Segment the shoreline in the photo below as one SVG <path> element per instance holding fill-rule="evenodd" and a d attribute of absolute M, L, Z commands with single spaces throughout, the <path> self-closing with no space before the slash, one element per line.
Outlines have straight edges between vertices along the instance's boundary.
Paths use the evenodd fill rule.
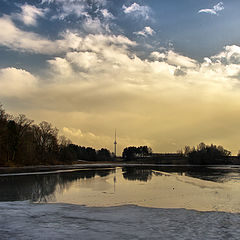
<path fill-rule="evenodd" d="M 157 167 L 155 166 L 164 167 L 185 167 L 183 168 L 192 167 L 220 167 L 224 166 L 233 167 L 239 167 L 239 165 L 233 164 L 229 164 L 207 165 L 202 165 L 180 164 L 171 164 L 147 163 L 125 162 L 101 162 L 97 163 L 86 162 L 82 163 L 81 163 L 69 165 L 38 165 L 34 166 L 14 167 L 0 167 L 0 177 L 3 176 L 22 174 L 39 173 L 43 174 L 45 173 L 64 172 L 69 170 L 70 171 L 75 171 L 87 169 L 104 168 L 128 167 L 139 167 L 143 166 L 148 167 Z"/>
<path fill-rule="evenodd" d="M 0 167 L 0 174 L 7 174 L 22 173 L 41 172 L 55 171 L 66 170 L 75 170 L 80 169 L 78 170 L 89 168 L 105 167 L 114 166 L 114 167 L 119 165 L 116 163 L 93 163 L 85 162 L 87 163 L 82 163 L 66 165 L 61 164 L 59 165 L 37 165 L 33 166 L 13 167 Z"/>

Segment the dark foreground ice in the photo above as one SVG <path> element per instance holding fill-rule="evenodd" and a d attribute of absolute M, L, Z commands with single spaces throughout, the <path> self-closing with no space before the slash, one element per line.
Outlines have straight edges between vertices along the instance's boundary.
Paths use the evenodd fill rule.
<path fill-rule="evenodd" d="M 227 213 L 221 212 L 200 212 L 192 210 L 178 209 L 169 209 L 149 208 L 130 205 L 114 207 L 90 207 L 66 204 L 34 204 L 26 201 L 20 202 L 0 203 L 0 240 L 9 239 L 82 239 L 86 240 L 91 239 L 98 239 L 102 240 L 115 239 L 239 239 L 240 233 L 240 214 Z"/>

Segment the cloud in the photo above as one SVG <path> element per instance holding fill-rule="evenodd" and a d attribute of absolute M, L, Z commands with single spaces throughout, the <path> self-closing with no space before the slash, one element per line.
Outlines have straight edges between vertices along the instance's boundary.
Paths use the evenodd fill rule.
<path fill-rule="evenodd" d="M 62 6 L 61 11 L 58 18 L 63 19 L 70 15 L 74 15 L 78 17 L 84 16 L 88 16 L 85 5 L 81 2 L 80 3 L 76 2 L 62 2 Z"/>
<path fill-rule="evenodd" d="M 37 18 L 39 17 L 43 17 L 45 14 L 46 10 L 39 8 L 34 7 L 36 6 L 28 5 L 26 2 L 25 4 L 21 6 L 22 13 L 17 15 L 19 19 L 27 25 L 37 25 Z"/>
<path fill-rule="evenodd" d="M 162 62 L 163 61 L 171 65 L 178 67 L 192 68 L 196 68 L 198 65 L 197 61 L 195 61 L 195 60 L 177 53 L 172 50 L 167 50 L 169 51 L 161 52 L 162 53 L 155 51 L 150 54 L 150 56 L 151 58 L 158 61 Z"/>
<path fill-rule="evenodd" d="M 82 69 L 88 70 L 95 67 L 96 66 L 100 63 L 102 63 L 102 60 L 98 58 L 97 54 L 93 52 L 89 52 L 88 51 L 84 52 L 71 52 L 67 53 L 66 58 L 70 63 Z"/>
<path fill-rule="evenodd" d="M 83 137 L 83 134 L 81 130 L 80 129 L 76 129 L 72 128 L 63 127 L 63 131 L 65 134 L 71 136 L 69 137 L 74 137 L 72 136 L 77 137 Z"/>
<path fill-rule="evenodd" d="M 161 53 L 156 51 L 154 53 L 153 51 L 150 55 L 150 57 L 154 59 L 155 60 L 162 60 L 166 58 L 166 54 L 165 53 Z"/>
<path fill-rule="evenodd" d="M 175 76 L 185 76 L 187 73 L 179 67 L 175 70 L 174 75 Z"/>
<path fill-rule="evenodd" d="M 144 17 L 145 19 L 149 19 L 150 9 L 148 6 L 142 6 L 136 3 L 133 3 L 133 4 L 128 7 L 127 8 L 124 4 L 122 7 L 125 14 L 127 14 L 131 15 L 135 17 Z"/>
<path fill-rule="evenodd" d="M 53 58 L 55 59 L 49 60 L 48 61 L 49 65 L 50 64 L 52 72 L 51 73 L 52 76 L 54 77 L 58 76 L 57 79 L 58 82 L 62 81 L 66 81 L 66 79 L 70 78 L 73 74 L 74 73 L 72 68 L 70 64 L 66 59 L 58 57 Z"/>
<path fill-rule="evenodd" d="M 94 34 L 101 33 L 110 32 L 109 27 L 109 25 L 101 22 L 99 18 L 97 18 L 87 17 L 83 22 L 83 28 L 86 32 L 91 33 L 96 33 Z"/>
<path fill-rule="evenodd" d="M 86 43 L 87 44 L 91 44 L 92 39 L 94 35 L 102 44 L 109 44 L 113 43 L 121 45 L 124 49 L 125 45 L 132 46 L 136 45 L 136 42 L 130 40 L 122 35 L 115 36 L 111 34 L 108 23 L 101 23 L 99 18 L 86 17 L 83 21 L 82 26 L 84 30 L 88 33 L 86 39 L 78 34 L 77 31 L 71 31 L 67 30 L 59 34 L 58 39 L 51 40 L 36 33 L 28 31 L 25 31 L 18 27 L 13 21 L 12 17 L 8 15 L 3 15 L 0 19 L 0 27 L 2 30 L 0 33 L 0 45 L 4 46 L 16 51 L 26 52 L 38 54 L 44 54 L 51 55 L 63 53 L 67 52 L 70 50 L 76 50 L 83 42 L 85 47 L 87 47 Z M 34 24 L 35 18 L 28 18 L 28 24 Z M 145 28 L 146 32 L 151 35 L 152 31 L 150 28 Z M 90 32 L 95 34 L 93 35 L 89 34 Z"/>
<path fill-rule="evenodd" d="M 189 68 L 193 68 L 197 66 L 197 62 L 194 60 L 188 57 L 180 55 L 180 54 L 173 52 L 175 51 L 169 50 L 171 51 L 168 51 L 167 57 L 167 61 L 169 64 L 173 64 L 173 65 L 185 67 Z"/>
<path fill-rule="evenodd" d="M 64 58 L 57 57 L 53 59 L 48 61 L 54 73 L 52 77 L 58 81 L 62 79 L 68 79 L 74 81 L 80 78 L 92 78 L 92 80 L 98 76 L 97 71 L 100 74 L 106 73 L 108 75 L 120 68 L 123 70 L 125 67 L 134 71 L 135 67 L 139 67 L 140 59 L 135 56 L 136 55 L 131 56 L 127 49 L 131 46 L 135 46 L 136 43 L 121 35 L 117 36 L 114 35 L 90 34 L 85 37 L 81 39 L 81 41 L 75 51 L 69 51 Z M 84 76 L 87 71 L 88 75 Z"/>
<path fill-rule="evenodd" d="M 3 97 L 20 97 L 25 98 L 35 91 L 37 90 L 37 84 L 38 82 L 36 77 L 35 77 L 30 73 L 22 69 L 12 68 L 3 68 L 1 69 L 0 70 L 0 95 Z"/>
<path fill-rule="evenodd" d="M 171 89 L 172 87 L 187 88 L 190 83 L 193 86 L 201 86 L 200 88 L 215 92 L 224 87 L 230 89 L 236 82 L 236 78 L 239 74 L 239 66 L 238 61 L 240 51 L 238 46 L 226 46 L 222 52 L 215 56 L 205 58 L 203 63 L 200 63 L 195 60 L 171 50 L 165 50 L 165 52 L 152 52 L 148 59 L 142 59 L 129 49 L 137 44 L 123 36 L 95 34 L 90 34 L 82 38 L 76 50 L 67 52 L 64 57 L 58 57 L 48 61 L 53 72 L 52 78 L 57 82 L 62 82 L 64 85 L 64 79 L 67 79 L 66 83 L 76 86 L 70 89 L 74 92 L 81 92 L 83 88 L 87 92 L 97 92 L 104 88 L 103 95 L 108 91 L 112 93 L 116 91 L 130 92 L 135 93 L 137 88 L 148 89 L 163 91 L 163 89 Z M 180 81 L 175 78 L 180 76 L 183 77 Z M 103 100 L 106 105 L 107 97 Z M 91 104 L 97 106 L 96 101 Z M 117 83 L 118 89 L 114 88 Z M 91 102 L 87 97 L 89 104 Z M 121 93 L 122 97 L 125 94 Z M 215 87 L 208 87 L 211 85 Z M 231 80 L 227 79 L 234 78 Z"/>
<path fill-rule="evenodd" d="M 223 10 L 224 10 L 224 6 L 223 2 L 219 2 L 218 4 L 214 5 L 212 9 L 202 9 L 197 12 L 200 13 L 206 13 L 214 15 L 217 15 L 218 13 L 219 12 Z"/>
<path fill-rule="evenodd" d="M 57 45 L 52 41 L 42 37 L 39 35 L 35 33 L 29 32 L 24 31 L 16 27 L 14 23 L 12 21 L 9 16 L 4 15 L 4 16 L 0 18 L 0 29 L 1 27 L 0 36 L 0 45 L 5 46 L 11 49 L 18 51 L 37 53 L 50 54 L 62 51 L 64 49 L 59 49 Z"/>
<path fill-rule="evenodd" d="M 89 34 L 82 38 L 80 45 L 79 43 L 79 45 L 78 50 L 87 51 L 100 52 L 104 52 L 104 50 L 111 49 L 111 48 L 114 49 L 118 48 L 119 49 L 123 49 L 123 50 L 130 46 L 136 46 L 137 44 L 136 42 L 132 41 L 128 38 L 122 35 L 114 35 L 94 34 Z"/>
<path fill-rule="evenodd" d="M 100 11 L 105 19 L 114 19 L 115 18 L 111 12 L 110 13 L 107 9 L 103 9 Z"/>
<path fill-rule="evenodd" d="M 97 8 L 103 7 L 106 5 L 107 1 L 105 0 L 88 0 L 90 1 L 82 0 L 42 0 L 42 4 L 46 3 L 50 4 L 54 4 L 57 5 L 59 12 L 58 16 L 56 16 L 60 19 L 64 19 L 70 15 L 73 15 L 77 17 L 77 18 L 84 17 L 88 17 L 90 16 L 88 12 L 92 10 L 96 7 Z"/>
<path fill-rule="evenodd" d="M 240 47 L 236 45 L 228 45 L 224 47 L 224 51 L 223 51 L 216 55 L 211 57 L 211 61 L 216 62 L 221 62 L 221 63 L 226 65 L 229 64 L 240 64 Z"/>
<path fill-rule="evenodd" d="M 66 134 L 70 137 L 87 138 L 85 137 L 90 138 L 93 140 L 94 140 L 99 137 L 97 136 L 91 132 L 84 132 L 84 133 L 80 130 L 82 129 L 71 128 L 63 127 L 63 132 Z"/>
<path fill-rule="evenodd" d="M 41 2 L 43 3 L 41 4 L 46 3 L 50 4 L 53 3 L 57 3 L 66 4 L 70 2 L 71 3 L 77 3 L 75 4 L 79 3 L 77 4 L 81 3 L 85 3 L 87 1 L 85 0 L 42 0 Z M 98 6 L 105 5 L 106 5 L 107 1 L 108 0 L 89 0 L 88 2 L 91 4 L 97 4 Z"/>
<path fill-rule="evenodd" d="M 220 74 L 226 78 L 231 78 L 240 79 L 240 47 L 236 45 L 228 45 L 224 47 L 223 51 L 216 55 L 212 56 L 208 58 L 204 58 L 204 62 L 202 65 L 202 69 L 209 70 L 216 73 L 216 72 Z"/>
<path fill-rule="evenodd" d="M 73 50 L 81 47 L 86 48 L 90 45 L 94 38 L 98 38 L 98 39 L 102 45 L 114 43 L 122 46 L 131 45 L 136 45 L 136 43 L 121 35 L 116 36 L 112 35 L 93 35 L 89 34 L 85 39 L 77 34 L 69 31 L 64 32 L 60 35 L 59 39 L 54 40 L 50 40 L 41 36 L 41 35 L 31 32 L 24 31 L 18 28 L 13 22 L 9 16 L 5 15 L 0 18 L 0 28 L 2 29 L 0 32 L 0 45 L 5 46 L 13 50 L 25 52 L 45 54 L 49 55 L 62 53 L 66 52 L 71 49 Z M 98 28 L 99 24 L 98 20 L 92 20 L 85 23 L 86 29 L 94 31 L 94 29 Z"/>
<path fill-rule="evenodd" d="M 155 32 L 151 27 L 147 26 L 145 27 L 144 28 L 144 29 L 138 32 L 133 32 L 137 35 L 138 35 L 142 36 L 147 37 L 147 35 L 148 35 L 152 36 Z"/>
<path fill-rule="evenodd" d="M 51 68 L 51 79 L 58 82 L 64 82 L 64 79 L 70 81 L 78 81 L 78 79 L 88 79 L 92 77 L 91 81 L 97 77 L 97 71 L 100 74 L 106 72 L 106 74 L 112 73 L 111 69 L 115 70 L 121 66 L 125 65 L 129 62 L 134 62 L 128 55 L 127 49 L 131 46 L 135 46 L 136 43 L 121 35 L 115 36 L 116 35 L 90 34 L 82 38 L 78 37 L 75 48 L 70 50 L 66 53 L 65 57 L 55 57 L 54 59 L 48 60 L 48 62 Z M 131 65 L 132 69 L 133 67 L 132 63 Z M 137 61 L 136 64 L 137 67 Z"/>

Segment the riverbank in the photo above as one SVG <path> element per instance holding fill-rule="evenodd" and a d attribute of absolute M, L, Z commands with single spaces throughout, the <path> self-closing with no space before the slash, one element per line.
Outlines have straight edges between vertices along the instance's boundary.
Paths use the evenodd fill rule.
<path fill-rule="evenodd" d="M 42 166 L 44 165 L 36 166 L 14 167 L 0 167 L 0 176 L 18 175 L 41 174 L 53 173 L 83 170 L 90 169 L 92 170 L 97 169 L 101 169 L 121 167 L 147 167 L 151 168 L 152 167 L 156 167 L 165 171 L 177 171 L 175 172 L 181 171 L 198 169 L 200 171 L 205 171 L 204 168 L 213 167 L 217 167 L 219 168 L 227 166 L 234 169 L 240 165 L 201 165 L 181 164 L 160 164 L 148 163 L 126 162 L 100 162 L 98 163 L 85 163 L 69 165 L 60 165 Z"/>

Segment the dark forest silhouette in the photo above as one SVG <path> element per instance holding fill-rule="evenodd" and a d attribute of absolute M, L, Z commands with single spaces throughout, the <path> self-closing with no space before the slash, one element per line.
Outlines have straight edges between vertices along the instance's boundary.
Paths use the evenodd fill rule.
<path fill-rule="evenodd" d="M 202 165 L 209 164 L 228 163 L 229 158 L 227 157 L 231 156 L 231 152 L 225 149 L 221 146 L 217 146 L 212 144 L 211 145 L 207 145 L 203 142 L 201 143 L 195 147 L 185 146 L 185 147 L 184 151 L 181 151 L 181 154 L 186 157 L 189 161 L 190 164 L 198 164 Z"/>
<path fill-rule="evenodd" d="M 109 150 L 103 148 L 98 151 L 90 147 L 82 147 L 71 143 L 71 141 L 62 136 L 58 137 L 58 129 L 54 127 L 49 123 L 44 121 L 39 124 L 33 124 L 33 120 L 29 120 L 25 115 L 21 114 L 16 117 L 7 114 L 0 104 L 0 166 L 15 166 L 38 165 L 42 164 L 47 165 L 65 163 L 70 164 L 77 160 L 98 161 L 112 160 L 112 157 Z"/>
<path fill-rule="evenodd" d="M 141 146 L 137 147 L 131 146 L 132 147 L 127 147 L 123 150 L 122 157 L 125 160 L 131 160 L 139 158 L 148 157 L 146 156 L 151 156 L 152 152 L 152 149 L 146 146 Z"/>

